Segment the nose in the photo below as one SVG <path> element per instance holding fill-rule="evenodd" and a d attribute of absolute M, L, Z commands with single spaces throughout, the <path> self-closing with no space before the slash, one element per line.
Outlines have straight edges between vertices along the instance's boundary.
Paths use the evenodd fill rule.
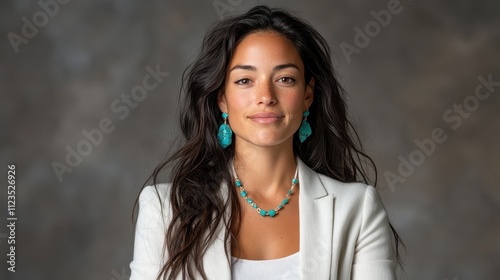
<path fill-rule="evenodd" d="M 264 81 L 256 90 L 256 94 L 257 96 L 256 100 L 258 104 L 267 105 L 272 105 L 276 104 L 276 97 L 273 86 L 272 87 L 272 82 L 268 81 Z"/>

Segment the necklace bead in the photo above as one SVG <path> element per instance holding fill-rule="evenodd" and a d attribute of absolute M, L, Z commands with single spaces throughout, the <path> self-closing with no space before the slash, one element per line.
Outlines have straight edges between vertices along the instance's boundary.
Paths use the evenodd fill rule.
<path fill-rule="evenodd" d="M 292 180 L 292 184 L 290 188 L 287 192 L 283 200 L 275 209 L 271 209 L 267 211 L 258 207 L 256 203 L 252 199 L 248 197 L 248 193 L 247 193 L 238 177 L 234 168 L 234 162 L 232 166 L 235 181 L 235 185 L 239 188 L 240 194 L 262 217 L 268 216 L 273 217 L 278 214 L 281 209 L 283 209 L 286 204 L 288 204 L 290 196 L 293 192 L 295 185 L 299 182 L 297 177 L 298 175 L 298 165 L 294 177 Z"/>

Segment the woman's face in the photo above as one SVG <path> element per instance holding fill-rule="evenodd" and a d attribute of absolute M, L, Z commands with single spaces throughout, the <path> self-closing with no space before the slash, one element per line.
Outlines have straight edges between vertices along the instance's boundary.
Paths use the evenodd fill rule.
<path fill-rule="evenodd" d="M 222 112 L 228 112 L 228 122 L 235 135 L 236 145 L 247 144 L 262 146 L 275 146 L 292 140 L 293 134 L 299 129 L 303 116 L 303 112 L 312 104 L 314 79 L 306 87 L 304 75 L 304 65 L 293 43 L 279 33 L 263 31 L 247 35 L 236 47 L 229 65 L 223 92 L 219 93 L 219 106 Z"/>

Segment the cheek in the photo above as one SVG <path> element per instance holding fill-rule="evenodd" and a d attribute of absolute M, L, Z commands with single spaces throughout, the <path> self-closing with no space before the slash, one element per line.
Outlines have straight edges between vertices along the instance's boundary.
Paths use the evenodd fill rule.
<path fill-rule="evenodd" d="M 281 100 L 283 105 L 290 110 L 290 112 L 302 114 L 305 109 L 304 94 L 301 92 L 290 92 Z"/>
<path fill-rule="evenodd" d="M 240 94 L 234 94 L 229 93 L 226 98 L 227 106 L 228 110 L 228 114 L 237 115 L 241 115 L 249 108 L 252 101 L 251 100 L 248 95 Z"/>

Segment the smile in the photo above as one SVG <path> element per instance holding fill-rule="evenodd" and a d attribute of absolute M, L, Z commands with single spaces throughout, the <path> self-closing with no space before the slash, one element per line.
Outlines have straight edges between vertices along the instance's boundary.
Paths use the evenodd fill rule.
<path fill-rule="evenodd" d="M 280 114 L 274 113 L 258 113 L 248 117 L 253 121 L 262 124 L 269 124 L 277 122 L 281 120 L 284 116 Z"/>

